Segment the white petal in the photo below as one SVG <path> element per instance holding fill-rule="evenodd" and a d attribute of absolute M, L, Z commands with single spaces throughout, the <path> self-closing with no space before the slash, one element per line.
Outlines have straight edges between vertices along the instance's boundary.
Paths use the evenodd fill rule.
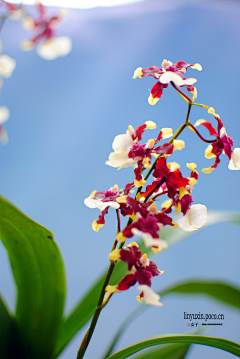
<path fill-rule="evenodd" d="M 207 219 L 207 209 L 205 205 L 199 204 L 195 204 L 197 205 L 192 205 L 188 211 L 187 210 L 186 215 L 179 219 L 177 222 L 180 227 L 186 231 L 191 231 L 196 230 L 203 226 L 206 223 Z"/>
<path fill-rule="evenodd" d="M 110 153 L 109 157 L 109 161 L 106 161 L 106 164 L 111 166 L 113 167 L 117 167 L 121 168 L 128 167 L 134 164 L 134 160 L 133 159 L 129 159 L 128 155 L 128 151 L 126 152 L 114 152 Z"/>
<path fill-rule="evenodd" d="M 0 106 L 0 125 L 1 125 L 7 121 L 10 115 L 9 109 L 5 106 Z"/>
<path fill-rule="evenodd" d="M 228 168 L 231 170 L 240 170 L 240 148 L 235 148 L 233 152 L 232 151 L 231 159 L 229 163 Z"/>
<path fill-rule="evenodd" d="M 134 143 L 131 136 L 128 134 L 121 134 L 116 136 L 113 142 L 112 147 L 114 151 L 122 152 L 127 151 L 132 147 Z"/>
<path fill-rule="evenodd" d="M 85 198 L 84 201 L 84 203 L 87 207 L 92 208 L 98 208 L 97 202 L 99 202 L 99 200 L 97 200 L 89 198 Z"/>
<path fill-rule="evenodd" d="M 144 296 L 144 300 L 146 305 L 152 305 L 159 306 L 163 306 L 163 304 L 159 302 L 160 298 L 160 296 L 152 290 L 149 286 L 145 285 L 141 285 L 136 288 L 140 291 L 143 292 Z"/>
<path fill-rule="evenodd" d="M 71 38 L 67 36 L 63 36 L 61 37 L 54 37 L 49 39 L 42 44 L 37 47 L 37 51 L 38 55 L 47 60 L 53 60 L 59 57 L 63 57 L 70 53 L 72 46 Z"/>
<path fill-rule="evenodd" d="M 207 208 L 205 205 L 199 204 L 194 204 L 196 205 L 192 205 L 190 209 L 190 223 L 194 228 L 198 229 L 204 225 L 206 223 L 207 219 Z"/>
<path fill-rule="evenodd" d="M 184 230 L 187 231 L 193 231 L 197 229 L 193 227 L 190 224 L 190 208 L 183 217 L 177 220 L 178 225 Z"/>
<path fill-rule="evenodd" d="M 183 80 L 181 76 L 175 73 L 170 71 L 167 71 L 161 75 L 159 81 L 164 84 L 166 84 L 172 81 L 178 86 L 189 85 L 193 85 L 196 81 L 197 83 L 197 79 L 193 78 L 190 78 Z"/>
<path fill-rule="evenodd" d="M 88 198 L 87 197 L 84 201 L 84 203 L 87 207 L 92 208 L 99 208 L 100 211 L 103 211 L 106 207 L 110 207 L 116 209 L 118 209 L 120 206 L 120 204 L 112 201 L 107 202 L 103 202 L 100 200 Z"/>
<path fill-rule="evenodd" d="M 142 238 L 146 247 L 148 247 L 148 248 L 153 246 L 162 248 L 166 248 L 168 247 L 167 243 L 163 240 L 159 239 L 154 239 L 151 235 L 151 234 L 143 232 L 135 228 L 133 228 L 132 231 L 132 233 Z"/>
<path fill-rule="evenodd" d="M 16 61 L 12 58 L 7 55 L 3 54 L 4 55 L 0 55 L 0 75 L 6 78 L 9 78 L 14 70 L 16 66 Z"/>

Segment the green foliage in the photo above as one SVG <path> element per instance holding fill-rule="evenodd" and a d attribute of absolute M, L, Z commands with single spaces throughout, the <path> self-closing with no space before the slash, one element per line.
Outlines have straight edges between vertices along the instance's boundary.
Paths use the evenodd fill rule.
<path fill-rule="evenodd" d="M 56 350 L 56 355 L 58 355 L 65 347 L 71 339 L 88 321 L 92 316 L 96 308 L 97 302 L 104 280 L 106 276 L 106 272 L 104 272 L 102 276 L 97 280 L 93 286 L 65 320 L 62 327 Z M 161 238 L 167 241 L 170 247 L 194 234 L 194 232 L 187 232 L 179 228 L 174 229 L 165 227 L 161 232 Z M 235 213 L 214 211 L 209 213 L 207 223 L 203 228 L 203 229 L 211 225 L 224 222 L 231 222 L 240 224 L 240 215 Z M 119 262 L 116 267 L 111 278 L 110 284 L 116 284 L 128 273 L 125 263 Z M 148 254 L 148 258 L 154 255 L 154 254 L 151 248 L 146 248 L 142 240 L 139 243 L 140 250 Z M 159 252 L 160 255 L 163 252 Z"/>
<path fill-rule="evenodd" d="M 228 352 L 237 356 L 240 356 L 240 345 L 231 341 L 225 339 L 210 337 L 191 335 L 173 335 L 169 334 L 171 335 L 166 335 L 158 337 L 159 338 L 150 339 L 140 342 L 124 349 L 108 357 L 108 359 L 125 359 L 137 352 L 148 347 L 160 344 L 173 343 L 197 344 L 205 345 L 224 350 Z"/>
<path fill-rule="evenodd" d="M 13 274 L 17 288 L 16 322 L 18 326 L 25 346 L 31 358 L 38 359 L 42 358 L 46 359 L 51 357 L 60 329 L 64 304 L 65 294 L 65 280 L 64 267 L 60 252 L 56 244 L 53 239 L 53 234 L 46 229 L 30 219 L 8 202 L 0 197 L 0 238 L 7 251 L 11 265 Z"/>

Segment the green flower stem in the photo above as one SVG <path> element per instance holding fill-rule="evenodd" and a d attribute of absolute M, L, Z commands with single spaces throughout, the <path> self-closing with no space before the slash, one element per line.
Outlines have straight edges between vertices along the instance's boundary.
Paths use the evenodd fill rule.
<path fill-rule="evenodd" d="M 102 287 L 100 295 L 95 312 L 92 319 L 90 326 L 85 335 L 78 351 L 77 359 L 82 359 L 85 353 L 90 341 L 96 326 L 98 319 L 100 315 L 101 311 L 105 305 L 103 305 L 105 294 L 105 289 L 109 282 L 114 269 L 116 265 L 117 261 L 115 262 L 111 261 L 105 280 Z M 179 127 L 179 128 L 172 137 L 169 142 L 170 145 L 173 141 L 173 140 L 177 138 L 188 124 L 188 121 L 191 109 L 191 105 L 189 102 L 188 106 L 188 110 L 186 118 L 185 123 Z M 144 179 L 147 180 L 147 179 L 155 167 L 157 160 L 161 155 L 159 155 L 154 162 L 148 172 Z M 125 243 L 126 242 L 120 242 L 118 249 L 122 249 Z M 130 225 L 133 221 L 130 217 L 126 225 Z M 116 239 L 113 245 L 112 250 L 116 248 Z M 139 192 L 140 192 L 141 188 L 138 188 L 135 198 Z M 110 299 L 110 298 L 106 301 L 106 305 Z"/>
<path fill-rule="evenodd" d="M 188 121 L 191 109 L 192 104 L 190 102 L 188 105 L 188 110 L 184 124 L 182 124 L 172 137 L 169 142 L 169 144 L 173 143 L 173 140 L 177 138 L 189 123 Z M 148 172 L 144 178 L 145 182 L 146 181 L 154 169 L 156 165 L 158 158 L 162 156 L 161 153 L 155 160 L 152 165 Z M 142 187 L 141 187 L 139 188 L 138 189 L 136 195 L 141 191 Z"/>

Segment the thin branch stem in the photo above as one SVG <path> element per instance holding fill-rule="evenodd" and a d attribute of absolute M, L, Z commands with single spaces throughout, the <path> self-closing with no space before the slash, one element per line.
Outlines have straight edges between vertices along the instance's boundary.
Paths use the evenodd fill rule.
<path fill-rule="evenodd" d="M 100 315 L 101 311 L 105 305 L 103 305 L 103 302 L 105 294 L 105 289 L 109 282 L 112 274 L 117 262 L 111 262 L 107 274 L 102 287 L 100 295 L 95 312 L 92 319 L 90 326 L 85 335 L 78 351 L 77 359 L 82 359 L 85 353 L 90 341 L 97 323 L 98 319 Z M 191 108 L 191 102 L 188 105 L 188 110 L 186 118 L 185 123 L 179 127 L 179 128 L 172 137 L 168 144 L 171 144 L 175 138 L 176 139 L 188 124 L 188 119 L 190 114 Z M 157 160 L 161 155 L 159 155 L 154 162 L 151 167 L 144 179 L 146 180 L 149 176 L 155 167 Z M 155 187 L 154 192 L 157 188 L 161 186 L 165 179 L 164 179 Z M 124 246 L 125 242 L 121 242 L 117 248 L 120 249 Z M 112 250 L 116 248 L 117 241 L 116 239 L 113 245 Z M 130 217 L 127 223 L 127 226 L 133 222 Z M 120 228 L 120 220 L 118 220 L 118 232 Z M 137 192 L 135 198 L 142 188 L 140 187 Z M 106 301 L 106 305 L 111 297 Z M 117 211 L 117 217 L 119 214 Z"/>

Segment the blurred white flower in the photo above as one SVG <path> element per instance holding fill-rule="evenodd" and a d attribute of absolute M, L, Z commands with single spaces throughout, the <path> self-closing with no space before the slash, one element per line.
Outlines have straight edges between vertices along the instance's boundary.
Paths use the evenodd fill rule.
<path fill-rule="evenodd" d="M 9 78 L 14 70 L 16 66 L 16 62 L 15 59 L 14 59 L 9 56 L 5 54 L 1 54 L 3 55 L 0 55 L 0 76 L 7 78 Z"/>
<path fill-rule="evenodd" d="M 63 37 L 52 37 L 47 40 L 43 43 L 37 46 L 36 50 L 39 56 L 40 56 L 46 60 L 53 60 L 59 57 L 63 57 L 67 55 L 71 52 L 72 48 L 72 42 L 70 37 L 66 36 L 61 36 Z"/>
<path fill-rule="evenodd" d="M 6 106 L 0 106 L 0 142 L 3 146 L 4 145 L 8 143 L 8 136 L 6 131 L 2 125 L 7 121 L 10 115 L 10 111 L 9 110 Z"/>

